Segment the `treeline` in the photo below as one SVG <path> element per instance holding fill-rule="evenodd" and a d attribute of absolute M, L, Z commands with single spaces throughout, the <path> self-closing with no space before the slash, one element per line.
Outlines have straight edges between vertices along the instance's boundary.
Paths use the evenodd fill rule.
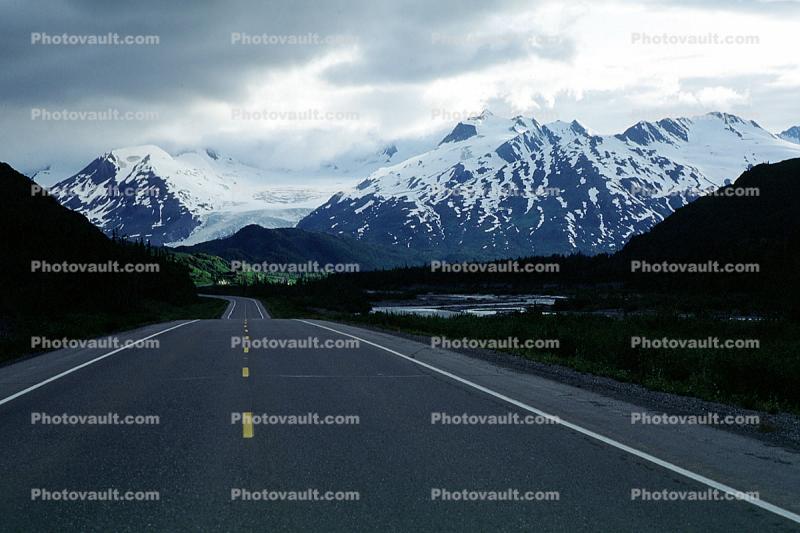
<path fill-rule="evenodd" d="M 333 275 L 325 277 L 301 278 L 293 283 L 277 283 L 265 279 L 255 280 L 234 286 L 220 286 L 204 288 L 204 292 L 211 294 L 239 295 L 268 300 L 271 312 L 274 306 L 282 306 L 280 316 L 306 316 L 311 312 L 318 310 L 327 313 L 367 313 L 371 307 L 370 301 L 363 288 L 358 285 L 356 279 L 348 276 Z"/>

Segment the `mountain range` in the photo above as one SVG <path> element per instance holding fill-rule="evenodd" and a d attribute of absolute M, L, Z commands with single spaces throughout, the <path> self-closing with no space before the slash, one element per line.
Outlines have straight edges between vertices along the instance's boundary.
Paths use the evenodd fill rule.
<path fill-rule="evenodd" d="M 62 204 L 83 214 L 106 233 L 147 240 L 156 245 L 190 245 L 227 236 L 252 223 L 268 228 L 291 227 L 337 191 L 379 168 L 417 153 L 431 141 L 428 137 L 386 143 L 375 149 L 367 147 L 342 154 L 334 161 L 304 169 L 302 163 L 296 168 L 257 168 L 210 148 L 183 151 L 173 155 L 153 144 L 114 149 L 97 157 L 78 172 L 60 180 L 65 175 L 60 165 L 50 165 L 31 172 L 31 178 L 44 185 L 55 183 L 49 190 Z"/>
<path fill-rule="evenodd" d="M 314 172 L 257 169 L 207 148 L 172 155 L 153 145 L 115 149 L 96 158 L 81 171 L 51 187 L 50 192 L 62 204 L 85 215 L 105 233 L 145 239 L 155 244 L 191 245 L 228 236 L 253 223 L 267 228 L 292 227 L 349 237 L 441 257 L 487 258 L 534 254 L 613 252 L 684 204 L 728 182 L 754 164 L 800 156 L 800 130 L 795 126 L 775 136 L 752 121 L 722 113 L 638 123 L 617 135 L 595 135 L 577 121 L 540 124 L 535 119 L 519 116 L 511 119 L 496 117 L 488 111 L 459 123 L 438 142 L 429 137 L 385 145 L 373 154 L 350 153 Z M 343 183 L 356 183 L 359 176 L 367 179 L 334 195 Z M 43 169 L 42 177 L 52 178 L 53 170 Z"/>
<path fill-rule="evenodd" d="M 430 265 L 335 276 L 332 283 L 349 284 L 360 290 L 389 296 L 411 290 L 418 294 L 433 293 L 467 294 L 478 293 L 501 294 L 510 290 L 518 294 L 570 294 L 557 308 L 581 311 L 607 309 L 617 306 L 632 312 L 659 307 L 669 312 L 696 313 L 703 309 L 739 317 L 778 312 L 800 317 L 800 303 L 796 296 L 800 290 L 800 214 L 796 207 L 800 186 L 800 158 L 773 163 L 756 165 L 730 184 L 679 209 L 645 233 L 635 236 L 615 254 L 515 257 L 519 264 L 558 263 L 559 272 L 534 274 L 485 270 L 450 272 L 432 269 Z M 633 267 L 635 261 L 660 266 L 665 262 L 680 266 L 716 264 L 757 264 L 757 271 L 739 272 L 696 273 L 690 272 L 666 273 Z M 758 195 L 728 196 L 728 191 L 737 190 L 758 190 Z"/>
<path fill-rule="evenodd" d="M 330 194 L 330 190 L 302 186 L 268 185 L 270 181 L 263 171 L 243 164 L 229 157 L 222 157 L 212 150 L 185 152 L 174 157 L 156 146 L 147 145 L 113 150 L 95 159 L 79 172 L 51 187 L 48 192 L 64 205 L 81 213 L 107 234 L 114 233 L 136 239 L 141 238 L 154 244 L 181 243 L 192 244 L 229 234 L 246 225 L 254 223 L 269 227 L 292 226 Z"/>
<path fill-rule="evenodd" d="M 613 252 L 622 248 L 633 235 L 641 234 L 699 196 L 733 181 L 745 170 L 761 162 L 779 161 L 800 156 L 800 146 L 770 133 L 755 122 L 733 115 L 715 112 L 696 117 L 640 122 L 617 135 L 595 135 L 577 121 L 540 124 L 535 119 L 519 116 L 507 120 L 487 112 L 461 122 L 432 149 L 394 165 L 377 170 L 352 189 L 338 193 L 298 223 L 299 228 L 347 236 L 371 242 L 424 251 L 443 256 L 457 254 L 480 258 L 534 255 Z"/>

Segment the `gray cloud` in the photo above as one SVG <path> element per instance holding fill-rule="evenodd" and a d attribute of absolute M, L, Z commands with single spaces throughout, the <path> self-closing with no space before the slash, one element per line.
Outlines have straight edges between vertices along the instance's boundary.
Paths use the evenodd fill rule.
<path fill-rule="evenodd" d="M 68 102 L 112 93 L 117 97 L 138 100 L 178 101 L 193 97 L 234 98 L 242 93 L 242 81 L 258 70 L 301 64 L 326 51 L 327 45 L 266 46 L 231 46 L 232 32 L 249 34 L 343 36 L 352 38 L 365 50 L 365 60 L 355 67 L 330 73 L 333 79 L 369 82 L 390 80 L 405 81 L 440 75 L 512 58 L 530 51 L 518 38 L 501 45 L 444 46 L 431 43 L 431 35 L 438 32 L 457 36 L 481 27 L 481 20 L 491 13 L 532 3 L 509 1 L 491 3 L 475 0 L 378 2 L 357 0 L 342 2 L 287 1 L 271 2 L 160 2 L 151 0 L 134 2 L 79 1 L 43 3 L 14 0 L 4 8 L 5 14 L 0 21 L 0 66 L 5 74 L 0 81 L 0 97 L 4 102 L 36 104 Z M 31 33 L 78 35 L 116 33 L 123 35 L 157 35 L 160 41 L 158 46 L 31 46 Z M 553 46 L 546 46 L 542 53 L 553 53 Z"/>
<path fill-rule="evenodd" d="M 51 4 L 46 10 L 43 3 L 12 2 L 12 16 L 4 16 L 0 22 L 0 65 L 6 75 L 0 81 L 0 97 L 5 101 L 33 103 L 67 102 L 111 93 L 117 97 L 141 100 L 179 100 L 199 96 L 219 98 L 234 97 L 242 90 L 242 80 L 254 70 L 306 61 L 320 51 L 313 46 L 231 46 L 232 32 L 291 34 L 336 30 L 335 8 L 324 4 L 314 9 L 301 4 L 252 2 L 235 9 L 235 3 L 103 2 L 82 1 Z M 31 35 L 35 31 L 49 34 L 104 35 L 110 32 L 122 35 L 156 35 L 160 40 L 158 46 L 32 46 Z"/>
<path fill-rule="evenodd" d="M 384 2 L 375 0 L 280 0 L 167 2 L 152 0 L 113 2 L 93 0 L 51 1 L 5 0 L 0 6 L 0 115 L 4 127 L 0 133 L 0 159 L 28 169 L 54 162 L 77 166 L 101 152 L 122 145 L 155 143 L 173 151 L 199 144 L 211 145 L 260 163 L 289 164 L 292 159 L 310 163 L 328 156 L 332 146 L 350 150 L 358 146 L 378 146 L 403 130 L 404 121 L 425 121 L 431 113 L 420 100 L 421 91 L 434 82 L 536 57 L 568 69 L 580 51 L 571 24 L 595 3 L 567 5 L 555 24 L 534 19 L 521 25 L 514 23 L 545 2 L 528 0 L 401 0 Z M 268 74 L 291 73 L 334 51 L 358 50 L 353 59 L 337 63 L 318 74 L 333 90 L 360 90 L 358 97 L 330 101 L 362 115 L 358 128 L 327 124 L 290 129 L 251 128 L 245 137 L 195 113 L 197 106 L 239 105 Z M 528 87 L 514 88 L 516 96 L 530 93 L 530 101 L 544 110 L 529 113 L 546 118 L 578 119 L 589 126 L 610 130 L 622 123 L 631 123 L 628 96 L 646 88 L 631 84 L 622 91 L 588 91 L 580 95 L 562 92 L 552 99 L 556 107 L 549 110 L 537 85 L 547 81 L 548 72 L 532 72 Z M 733 76 L 723 79 L 683 79 L 680 86 L 689 91 L 708 86 L 723 86 L 751 94 L 743 113 L 769 117 L 773 124 L 800 118 L 786 116 L 795 109 L 796 86 L 773 86 L 774 72 L 763 77 Z M 800 14 L 800 3 L 791 1 L 760 2 L 644 0 L 631 4 L 767 14 L 783 19 Z M 123 35 L 157 35 L 158 46 L 46 46 L 30 44 L 32 32 L 80 35 L 116 33 Z M 156 113 L 157 119 L 119 122 L 32 122 L 31 108 L 94 110 L 107 108 Z M 250 34 L 344 36 L 346 42 L 329 45 L 231 45 L 231 33 Z M 488 87 L 481 103 L 504 115 L 516 112 L 503 88 Z M 664 114 L 680 114 L 687 106 L 675 106 Z M 447 129 L 447 123 L 431 121 L 431 128 Z M 786 64 L 787 74 L 798 64 Z"/>

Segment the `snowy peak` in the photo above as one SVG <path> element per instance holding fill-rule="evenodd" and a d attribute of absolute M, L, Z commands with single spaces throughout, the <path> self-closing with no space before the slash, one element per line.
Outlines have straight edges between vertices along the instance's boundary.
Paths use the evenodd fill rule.
<path fill-rule="evenodd" d="M 398 151 L 398 150 L 395 144 L 390 144 L 382 150 L 380 155 L 385 158 L 386 161 L 389 161 Z"/>
<path fill-rule="evenodd" d="M 588 130 L 576 120 L 569 122 L 558 120 L 544 125 L 544 130 L 551 138 L 566 141 L 571 141 L 577 138 L 586 137 L 590 137 Z"/>
<path fill-rule="evenodd" d="M 689 130 L 692 123 L 690 119 L 681 118 L 677 119 L 671 119 L 667 118 L 658 121 L 654 123 L 641 121 L 616 137 L 621 140 L 644 146 L 654 143 L 659 143 L 674 144 L 682 142 L 688 142 L 689 138 Z"/>
<path fill-rule="evenodd" d="M 732 135 L 742 138 L 752 138 L 775 139 L 774 135 L 761 127 L 759 124 L 752 120 L 747 120 L 732 114 L 717 112 L 712 112 L 701 116 L 690 119 L 692 126 L 691 131 L 706 129 L 716 129 L 725 134 Z"/>
<path fill-rule="evenodd" d="M 782 139 L 789 142 L 800 144 L 800 126 L 794 126 L 782 132 L 778 136 Z"/>
<path fill-rule="evenodd" d="M 439 145 L 450 143 L 457 143 L 468 139 L 477 135 L 477 130 L 476 125 L 459 122 L 449 134 L 440 141 Z"/>
<path fill-rule="evenodd" d="M 721 112 L 709 112 L 704 116 L 720 120 L 725 124 L 733 127 L 738 126 L 761 128 L 754 120 L 747 121 L 738 116 Z"/>
<path fill-rule="evenodd" d="M 730 178 L 736 178 L 748 165 L 753 164 L 755 159 L 762 157 L 773 160 L 769 153 L 776 147 L 778 154 L 784 151 L 776 141 L 776 136 L 764 129 L 757 123 L 732 114 L 719 112 L 712 112 L 699 116 L 661 119 L 655 122 L 640 122 L 616 137 L 631 143 L 666 151 L 679 157 L 682 155 L 700 164 L 705 160 L 747 162 L 743 165 L 736 165 L 736 174 Z M 701 157 L 701 152 L 706 152 L 706 158 Z"/>
<path fill-rule="evenodd" d="M 518 116 L 511 119 L 496 116 L 488 110 L 484 110 L 478 115 L 469 118 L 456 124 L 453 130 L 439 142 L 437 146 L 441 146 L 449 143 L 453 144 L 462 142 L 475 137 L 490 139 L 499 139 L 501 143 L 513 136 L 530 131 L 536 134 L 541 134 L 541 126 L 533 119 Z"/>
<path fill-rule="evenodd" d="M 733 136 L 740 138 L 750 137 L 765 138 L 775 138 L 772 134 L 763 129 L 754 121 L 749 121 L 735 115 L 718 112 L 711 112 L 704 115 L 689 118 L 683 117 L 674 119 L 666 118 L 653 122 L 641 121 L 629 128 L 623 133 L 616 136 L 620 140 L 627 141 L 642 146 L 648 146 L 655 143 L 678 145 L 690 142 L 694 136 L 706 138 L 710 135 L 715 135 L 720 137 Z"/>
<path fill-rule="evenodd" d="M 513 124 L 513 129 L 520 134 L 529 132 L 535 135 L 542 135 L 542 127 L 534 118 L 530 118 L 519 115 L 512 118 Z"/>
<path fill-rule="evenodd" d="M 468 118 L 469 121 L 484 121 L 494 117 L 494 115 L 491 111 L 487 109 L 483 109 L 481 113 L 475 116 L 471 117 Z"/>
<path fill-rule="evenodd" d="M 106 157 L 115 159 L 124 163 L 136 164 L 140 159 L 152 157 L 154 160 L 165 161 L 172 160 L 172 157 L 165 151 L 159 147 L 154 145 L 143 145 L 139 146 L 135 146 L 115 149 L 105 155 Z"/>
<path fill-rule="evenodd" d="M 166 192 L 180 197 L 185 207 L 195 215 L 208 210 L 219 209 L 235 200 L 232 193 L 238 182 L 238 176 L 227 173 L 216 164 L 217 160 L 211 158 L 206 151 L 194 152 L 184 152 L 174 158 L 161 148 L 153 145 L 143 145 L 112 150 L 105 158 L 117 167 L 115 178 L 117 182 L 135 187 L 153 185 L 162 186 Z"/>

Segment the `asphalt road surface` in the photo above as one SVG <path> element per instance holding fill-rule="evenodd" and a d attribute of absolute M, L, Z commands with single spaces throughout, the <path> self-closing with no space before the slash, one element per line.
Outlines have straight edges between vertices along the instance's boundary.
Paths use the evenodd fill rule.
<path fill-rule="evenodd" d="M 762 461 L 776 472 L 772 493 L 762 486 L 758 503 L 725 499 L 726 479 L 707 478 L 687 448 L 685 464 L 651 454 L 659 443 L 604 441 L 603 424 L 594 429 L 539 417 L 526 424 L 493 424 L 479 415 L 537 416 L 537 407 L 482 384 L 499 378 L 482 367 L 448 370 L 416 358 L 410 341 L 386 335 L 368 338 L 369 332 L 331 323 L 275 320 L 254 300 L 234 297 L 221 319 L 162 324 L 134 331 L 124 338 L 147 339 L 151 344 L 128 348 L 63 349 L 0 368 L 0 531 L 281 531 L 798 531 L 795 503 L 800 497 L 800 480 L 793 477 L 797 467 Z M 131 424 L 101 424 L 74 417 L 109 414 L 150 417 Z M 473 417 L 474 424 L 431 423 L 440 414 Z M 111 491 L 117 491 L 114 501 L 92 501 Z M 716 491 L 713 501 L 690 501 Z"/>

